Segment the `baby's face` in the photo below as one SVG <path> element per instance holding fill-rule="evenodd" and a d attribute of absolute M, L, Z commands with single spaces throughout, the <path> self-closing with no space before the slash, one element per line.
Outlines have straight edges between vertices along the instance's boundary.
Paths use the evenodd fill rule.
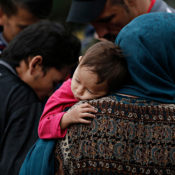
<path fill-rule="evenodd" d="M 74 73 L 72 80 L 71 87 L 71 89 L 75 98 L 79 100 L 85 100 L 98 98 L 103 96 L 107 94 L 107 83 L 105 82 L 98 84 L 97 85 L 98 79 L 97 75 L 88 69 L 88 67 L 80 66 L 78 66 Z"/>

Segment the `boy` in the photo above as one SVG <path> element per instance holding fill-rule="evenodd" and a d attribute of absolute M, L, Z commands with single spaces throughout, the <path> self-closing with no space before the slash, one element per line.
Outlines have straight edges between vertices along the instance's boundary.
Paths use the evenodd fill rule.
<path fill-rule="evenodd" d="M 120 49 L 116 45 L 109 41 L 104 41 L 96 44 L 89 48 L 83 57 L 80 57 L 79 64 L 74 73 L 72 79 L 68 79 L 49 99 L 45 106 L 45 108 L 40 120 L 38 129 L 39 137 L 43 139 L 61 138 L 65 136 L 67 131 L 68 126 L 75 123 L 81 123 L 88 124 L 92 122 L 86 118 L 92 118 L 92 119 L 96 116 L 92 113 L 96 113 L 96 110 L 92 106 L 87 103 L 83 103 L 70 110 L 67 112 L 62 112 L 67 108 L 72 106 L 80 100 L 85 100 L 97 98 L 107 95 L 110 92 L 114 91 L 122 86 L 127 77 L 127 66 L 123 55 Z"/>
<path fill-rule="evenodd" d="M 21 31 L 26 27 L 34 23 L 39 21 L 40 19 L 44 19 L 48 17 L 51 12 L 53 1 L 54 0 L 1 0 L 0 3 L 0 25 L 2 29 L 1 28 L 0 39 L 0 55 L 3 50 L 14 37 Z M 42 7 L 41 9 L 41 5 L 42 3 Z"/>
<path fill-rule="evenodd" d="M 37 130 L 39 121 L 43 107 L 41 101 L 53 93 L 55 86 L 66 78 L 71 70 L 72 65 L 76 63 L 80 50 L 80 43 L 78 39 L 72 35 L 67 33 L 62 25 L 48 21 L 42 21 L 31 25 L 18 34 L 9 44 L 3 52 L 2 57 L 0 60 L 0 174 L 5 175 L 19 175 L 19 169 L 27 153 L 38 137 Z"/>

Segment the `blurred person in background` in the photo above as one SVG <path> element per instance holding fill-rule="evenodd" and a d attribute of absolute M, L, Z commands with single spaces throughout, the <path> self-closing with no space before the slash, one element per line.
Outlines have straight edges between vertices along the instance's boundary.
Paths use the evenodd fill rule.
<path fill-rule="evenodd" d="M 1 28 L 0 35 L 0 53 L 1 55 L 2 51 L 15 36 L 26 27 L 34 23 L 39 21 L 39 20 L 48 18 L 51 12 L 53 4 L 53 0 L 1 0 L 0 3 L 0 24 Z M 42 4 L 42 9 L 41 7 Z"/>
<path fill-rule="evenodd" d="M 85 24 L 87 23 L 91 23 L 95 29 L 96 33 L 97 33 L 99 38 L 104 38 L 108 40 L 114 41 L 117 35 L 122 28 L 132 20 L 136 17 L 140 15 L 152 12 L 160 12 L 175 13 L 175 10 L 162 0 L 90 0 L 92 1 L 86 0 L 72 0 L 72 2 L 70 10 L 67 18 L 67 22 L 81 23 Z"/>

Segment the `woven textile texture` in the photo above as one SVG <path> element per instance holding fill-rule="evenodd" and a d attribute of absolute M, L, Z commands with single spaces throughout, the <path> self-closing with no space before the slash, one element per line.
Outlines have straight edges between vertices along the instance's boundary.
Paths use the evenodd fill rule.
<path fill-rule="evenodd" d="M 65 138 L 57 141 L 55 152 L 56 173 L 61 161 L 61 166 L 62 174 L 60 171 L 59 174 L 86 175 L 97 175 L 128 174 L 133 174 L 137 175 L 142 174 L 171 174 L 171 175 L 175 174 L 175 105 L 162 104 L 151 101 L 147 101 L 138 98 L 134 99 L 117 95 L 90 101 L 89 103 L 98 109 L 98 112 L 95 119 L 92 121 L 91 125 L 75 125 L 70 127 Z"/>

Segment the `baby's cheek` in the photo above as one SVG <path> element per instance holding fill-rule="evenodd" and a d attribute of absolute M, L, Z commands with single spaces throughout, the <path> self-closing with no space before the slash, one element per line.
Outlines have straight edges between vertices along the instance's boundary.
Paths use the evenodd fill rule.
<path fill-rule="evenodd" d="M 74 96 L 75 96 L 75 92 L 74 88 L 71 87 L 71 90 Z"/>
<path fill-rule="evenodd" d="M 71 84 L 71 90 L 74 95 L 75 89 L 74 84 Z"/>
<path fill-rule="evenodd" d="M 87 93 L 84 95 L 84 100 L 89 100 L 94 98 L 94 95 Z"/>

